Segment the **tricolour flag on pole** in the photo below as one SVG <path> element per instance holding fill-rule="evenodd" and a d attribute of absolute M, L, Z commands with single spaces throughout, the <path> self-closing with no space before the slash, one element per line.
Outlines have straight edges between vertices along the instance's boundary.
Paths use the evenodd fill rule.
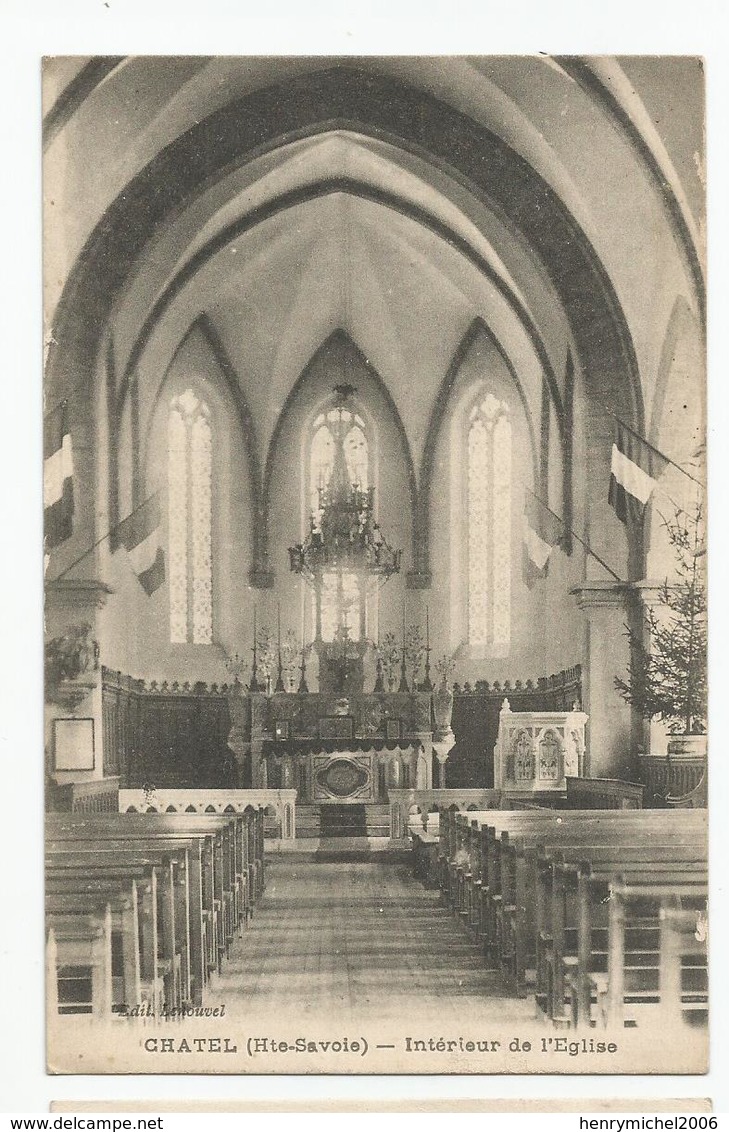
<path fill-rule="evenodd" d="M 46 548 L 51 549 L 64 541 L 72 535 L 74 506 L 72 441 L 68 422 L 67 405 L 65 400 L 44 419 L 44 519 Z"/>
<path fill-rule="evenodd" d="M 165 577 L 164 551 L 160 543 L 161 514 L 158 494 L 156 492 L 117 527 L 117 537 L 127 551 L 132 566 L 140 583 L 149 596 L 163 584 Z"/>
<path fill-rule="evenodd" d="M 618 421 L 616 425 L 615 439 L 612 448 L 609 500 L 621 522 L 638 521 L 642 518 L 647 503 L 661 475 L 670 461 L 649 444 Z"/>
<path fill-rule="evenodd" d="M 535 496 L 528 490 L 525 497 L 525 507 L 523 519 L 523 576 L 525 582 L 530 589 L 536 580 L 546 576 L 548 562 L 552 549 L 561 541 L 564 531 L 564 523 L 555 515 Z"/>

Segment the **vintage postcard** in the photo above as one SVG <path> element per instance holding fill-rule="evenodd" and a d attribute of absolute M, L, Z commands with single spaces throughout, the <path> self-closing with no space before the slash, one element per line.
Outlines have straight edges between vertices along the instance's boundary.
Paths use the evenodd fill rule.
<path fill-rule="evenodd" d="M 44 420 L 46 779 L 45 852 L 47 1060 L 51 1073 L 372 1074 L 703 1074 L 708 1064 L 704 67 L 697 56 L 48 57 L 44 61 Z"/>

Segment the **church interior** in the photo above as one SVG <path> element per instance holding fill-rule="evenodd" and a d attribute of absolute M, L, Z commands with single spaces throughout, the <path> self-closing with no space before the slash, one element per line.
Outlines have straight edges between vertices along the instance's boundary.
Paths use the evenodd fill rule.
<path fill-rule="evenodd" d="M 633 1028 L 658 1015 L 698 1031 L 706 1024 L 706 964 L 693 929 L 706 904 L 706 743 L 702 713 L 642 705 L 636 681 L 665 615 L 678 538 L 671 516 L 701 516 L 705 434 L 703 74 L 697 58 L 540 57 L 57 57 L 44 62 L 46 533 L 46 853 L 49 1002 L 55 1025 L 93 1016 L 128 1025 L 134 1015 L 226 1001 L 229 1010 L 325 1007 L 394 1017 L 403 1009 L 551 1021 L 555 1027 Z M 567 920 L 554 912 L 557 887 L 568 904 Z M 188 905 L 174 913 L 181 875 Z"/>

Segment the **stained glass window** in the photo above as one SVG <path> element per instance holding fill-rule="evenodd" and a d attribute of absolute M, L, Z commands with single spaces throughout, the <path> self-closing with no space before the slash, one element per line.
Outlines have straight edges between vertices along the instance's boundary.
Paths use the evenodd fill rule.
<path fill-rule="evenodd" d="M 350 481 L 365 490 L 369 487 L 369 448 L 364 421 L 359 415 L 347 409 L 335 408 L 319 415 L 314 422 L 310 447 L 310 508 L 315 515 L 319 513 L 319 494 L 328 484 L 333 468 L 335 446 L 333 429 L 338 427 L 340 419 L 344 434 L 344 450 Z"/>
<path fill-rule="evenodd" d="M 309 450 L 309 507 L 316 523 L 321 515 L 320 496 L 328 485 L 333 471 L 335 451 L 335 437 L 340 429 L 343 437 L 343 449 L 350 482 L 365 491 L 370 487 L 370 449 L 365 422 L 359 414 L 350 408 L 336 406 L 319 414 L 313 422 Z M 321 639 L 328 642 L 335 639 L 338 630 L 346 624 L 349 640 L 360 640 L 362 620 L 362 603 L 365 599 L 354 574 L 343 572 L 341 588 L 336 574 L 324 574 L 321 595 Z M 316 633 L 316 609 L 312 613 L 313 632 Z"/>
<path fill-rule="evenodd" d="M 478 401 L 470 413 L 468 435 L 468 642 L 479 649 L 501 653 L 507 652 L 510 641 L 511 601 L 511 575 L 512 439 L 508 405 L 489 393 Z"/>
<path fill-rule="evenodd" d="M 169 548 L 170 638 L 173 643 L 212 643 L 212 436 L 209 408 L 189 389 L 171 401 L 168 422 L 168 526 Z"/>

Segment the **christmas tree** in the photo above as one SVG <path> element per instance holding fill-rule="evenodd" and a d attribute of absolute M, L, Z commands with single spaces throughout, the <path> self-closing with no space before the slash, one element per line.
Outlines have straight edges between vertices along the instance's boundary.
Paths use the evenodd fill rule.
<path fill-rule="evenodd" d="M 707 699 L 707 619 L 705 526 L 702 502 L 698 500 L 691 515 L 677 508 L 671 518 L 662 518 L 674 556 L 674 577 L 663 582 L 657 603 L 646 610 L 643 635 L 628 629 L 631 646 L 631 658 L 627 681 L 616 677 L 615 686 L 625 700 L 636 708 L 645 719 L 658 719 L 665 722 L 671 734 L 703 734 L 706 729 Z"/>

